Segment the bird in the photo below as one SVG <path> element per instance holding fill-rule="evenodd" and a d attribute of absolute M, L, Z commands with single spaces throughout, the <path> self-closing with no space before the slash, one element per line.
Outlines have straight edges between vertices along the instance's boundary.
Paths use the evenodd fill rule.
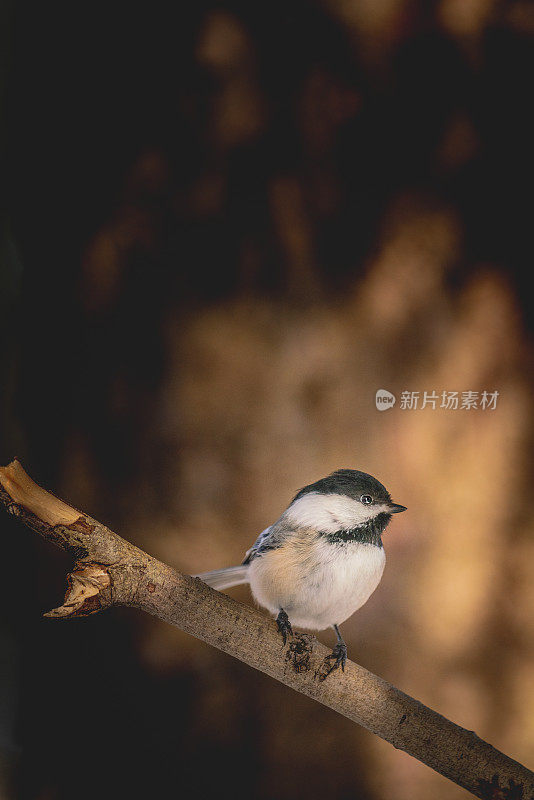
<path fill-rule="evenodd" d="M 200 573 L 195 576 L 218 591 L 242 584 L 249 584 L 254 600 L 276 618 L 277 627 L 285 645 L 289 636 L 293 636 L 293 626 L 312 631 L 334 630 L 337 642 L 328 658 L 327 675 L 339 667 L 344 671 L 347 658 L 347 646 L 338 627 L 364 605 L 381 580 L 385 565 L 385 555 L 382 536 L 393 514 L 405 511 L 407 507 L 393 502 L 387 489 L 372 475 L 358 470 L 343 468 L 300 489 L 276 522 L 261 532 L 240 565 Z"/>

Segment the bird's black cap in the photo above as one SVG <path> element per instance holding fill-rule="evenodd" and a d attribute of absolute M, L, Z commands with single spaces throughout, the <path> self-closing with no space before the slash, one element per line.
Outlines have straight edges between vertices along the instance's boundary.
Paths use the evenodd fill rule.
<path fill-rule="evenodd" d="M 389 493 L 379 481 L 369 474 L 354 469 L 339 469 L 330 475 L 302 488 L 293 499 L 293 502 L 307 493 L 336 494 L 343 495 L 358 500 L 362 495 L 369 494 L 376 501 L 390 502 L 391 498 Z"/>

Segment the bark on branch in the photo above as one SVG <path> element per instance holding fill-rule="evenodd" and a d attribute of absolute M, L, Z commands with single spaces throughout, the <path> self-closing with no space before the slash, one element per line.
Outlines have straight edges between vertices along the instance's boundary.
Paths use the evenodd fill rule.
<path fill-rule="evenodd" d="M 212 589 L 199 580 L 183 574 L 147 554 L 84 513 L 77 511 L 34 483 L 16 460 L 0 470 L 0 501 L 8 511 L 46 539 L 71 553 L 75 562 L 63 604 L 44 616 L 55 618 L 72 618 L 94 613 L 115 604 L 137 607 L 201 639 L 345 716 L 386 740 L 484 800 L 534 800 L 534 774 L 469 731 L 458 726 L 353 662 L 347 662 L 345 673 L 337 671 L 324 680 L 323 662 L 329 651 L 312 636 L 298 634 L 283 648 L 274 623 L 251 606 L 242 604 Z"/>

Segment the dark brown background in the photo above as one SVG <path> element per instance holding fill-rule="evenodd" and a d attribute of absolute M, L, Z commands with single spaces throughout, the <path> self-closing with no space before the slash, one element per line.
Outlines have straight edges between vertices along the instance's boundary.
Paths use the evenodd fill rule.
<path fill-rule="evenodd" d="M 238 562 L 258 532 L 275 519 L 299 487 L 343 465 L 374 473 L 410 511 L 394 520 L 386 536 L 388 564 L 380 589 L 344 628 L 351 657 L 532 767 L 534 739 L 532 473 L 532 321 L 531 111 L 534 16 L 532 3 L 488 0 L 271 2 L 114 4 L 18 2 L 2 11 L 2 154 L 0 278 L 0 454 L 4 464 L 16 453 L 36 479 L 157 556 L 190 573 Z M 0 663 L 0 797 L 51 800 L 123 797 L 207 797 L 226 790 L 235 798 L 461 798 L 464 793 L 418 763 L 317 705 L 161 623 L 120 610 L 73 624 L 54 624 L 39 617 L 60 600 L 67 560 L 11 521 L 2 520 Z M 394 391 L 500 391 L 497 411 L 375 410 L 374 395 L 380 387 Z"/>

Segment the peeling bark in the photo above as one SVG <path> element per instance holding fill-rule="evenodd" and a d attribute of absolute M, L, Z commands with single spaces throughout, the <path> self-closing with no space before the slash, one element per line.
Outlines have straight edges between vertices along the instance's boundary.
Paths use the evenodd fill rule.
<path fill-rule="evenodd" d="M 68 588 L 63 605 L 44 614 L 47 618 L 63 618 L 71 616 L 84 616 L 101 610 L 105 605 L 111 605 L 110 578 L 108 571 L 95 564 L 89 564 L 82 568 L 75 570 L 68 575 Z"/>
<path fill-rule="evenodd" d="M 348 661 L 344 673 L 337 671 L 323 680 L 324 663 L 329 651 L 312 636 L 297 634 L 283 647 L 274 622 L 249 605 L 244 605 L 212 589 L 198 579 L 184 575 L 145 553 L 87 515 L 75 510 L 34 483 L 16 460 L 0 470 L 0 504 L 46 539 L 72 553 L 76 563 L 68 578 L 68 589 L 63 604 L 44 615 L 56 619 L 77 618 L 117 604 L 137 607 L 203 640 L 356 722 L 419 760 L 480 798 L 507 800 L 534 800 L 534 773 L 468 731 L 458 726 L 353 662 Z"/>

